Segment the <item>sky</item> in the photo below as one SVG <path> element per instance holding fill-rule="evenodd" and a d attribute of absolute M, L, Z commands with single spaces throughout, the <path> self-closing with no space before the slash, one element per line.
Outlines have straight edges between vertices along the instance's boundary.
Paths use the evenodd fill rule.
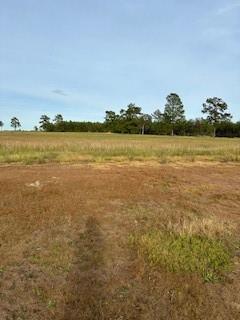
<path fill-rule="evenodd" d="M 41 115 L 46 114 L 53 118 L 55 114 L 61 113 L 66 120 L 88 121 L 103 121 L 106 109 L 118 111 L 132 102 L 141 107 L 145 113 L 151 113 L 158 108 L 163 110 L 166 97 L 171 91 L 179 94 L 185 106 L 187 118 L 201 117 L 201 107 L 207 97 L 218 96 L 228 103 L 235 120 L 240 120 L 240 0 L 113 0 L 0 0 L 0 118 L 5 124 L 5 129 L 10 128 L 9 123 L 12 116 L 18 117 L 24 129 L 32 129 L 38 122 Z"/>

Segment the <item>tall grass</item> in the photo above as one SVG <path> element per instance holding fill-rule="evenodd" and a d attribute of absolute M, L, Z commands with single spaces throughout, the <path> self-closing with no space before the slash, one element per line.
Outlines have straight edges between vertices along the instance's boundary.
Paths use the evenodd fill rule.
<path fill-rule="evenodd" d="M 143 161 L 150 160 L 162 162 L 179 161 L 193 161 L 197 160 L 206 161 L 240 162 L 240 139 L 229 139 L 202 137 L 177 137 L 155 136 L 127 135 L 83 133 L 20 133 L 4 132 L 0 134 L 0 163 L 11 163 L 18 162 L 30 164 L 33 163 L 58 162 L 71 162 L 92 161 L 96 162 L 115 161 Z"/>

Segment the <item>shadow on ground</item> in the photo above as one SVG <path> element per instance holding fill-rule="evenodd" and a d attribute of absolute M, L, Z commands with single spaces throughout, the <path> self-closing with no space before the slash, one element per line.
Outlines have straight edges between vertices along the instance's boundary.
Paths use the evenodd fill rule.
<path fill-rule="evenodd" d="M 104 245 L 103 236 L 98 222 L 96 218 L 90 217 L 87 220 L 84 232 L 80 234 L 77 245 L 76 260 L 73 268 L 68 277 L 69 290 L 68 290 L 63 319 L 66 320 L 75 320 L 79 319 L 86 320 L 103 319 L 103 306 L 105 301 L 104 283 L 104 271 L 103 273 L 104 263 L 103 259 Z"/>

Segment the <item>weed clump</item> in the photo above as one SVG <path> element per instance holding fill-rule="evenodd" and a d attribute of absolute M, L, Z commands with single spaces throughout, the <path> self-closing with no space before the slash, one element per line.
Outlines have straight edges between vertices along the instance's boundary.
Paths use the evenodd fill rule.
<path fill-rule="evenodd" d="M 158 230 L 155 230 L 141 235 L 132 235 L 130 238 L 131 244 L 137 247 L 138 253 L 144 257 L 151 266 L 159 266 L 171 272 L 192 273 L 198 274 L 206 281 L 211 282 L 219 280 L 222 276 L 222 274 L 230 268 L 231 262 L 231 255 L 227 247 L 219 240 L 197 235 L 179 234 L 168 232 L 162 232 Z"/>

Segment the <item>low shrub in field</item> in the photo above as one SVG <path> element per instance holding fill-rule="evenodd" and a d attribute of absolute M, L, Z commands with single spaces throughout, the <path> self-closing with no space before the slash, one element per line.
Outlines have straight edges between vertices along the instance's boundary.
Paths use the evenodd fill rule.
<path fill-rule="evenodd" d="M 228 249 L 225 246 L 220 240 L 210 238 L 197 235 L 179 234 L 156 230 L 139 235 L 131 236 L 131 244 L 137 247 L 138 253 L 144 257 L 149 262 L 151 266 L 160 266 L 171 272 L 195 273 L 201 276 L 206 281 L 214 281 L 220 279 L 223 272 L 228 270 L 231 263 L 231 256 Z"/>

